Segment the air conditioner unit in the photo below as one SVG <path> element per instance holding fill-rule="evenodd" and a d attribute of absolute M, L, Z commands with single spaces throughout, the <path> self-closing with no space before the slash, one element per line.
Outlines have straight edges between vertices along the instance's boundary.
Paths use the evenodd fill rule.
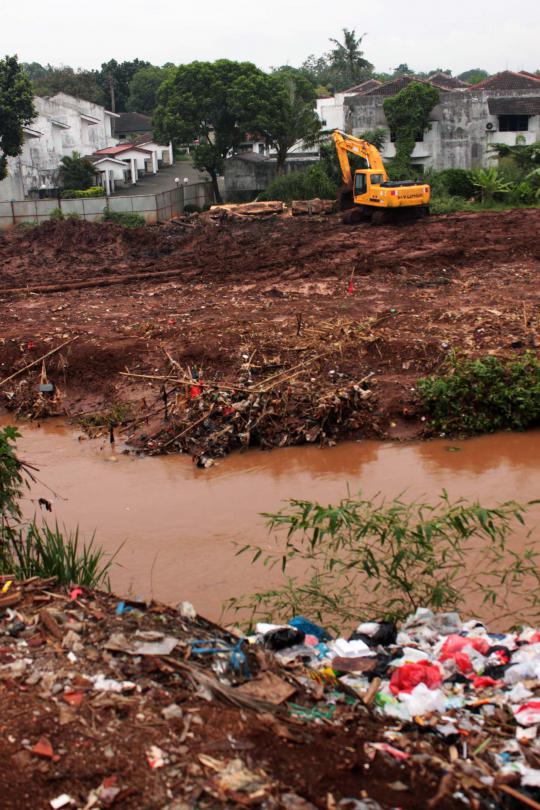
<path fill-rule="evenodd" d="M 490 122 L 489 121 L 486 125 L 486 130 L 489 131 L 494 131 L 496 128 L 494 123 Z"/>

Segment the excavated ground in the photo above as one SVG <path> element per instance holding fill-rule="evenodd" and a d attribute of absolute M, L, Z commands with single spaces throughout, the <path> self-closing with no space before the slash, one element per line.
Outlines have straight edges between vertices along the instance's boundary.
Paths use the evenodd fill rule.
<path fill-rule="evenodd" d="M 0 394 L 2 405 L 21 414 L 65 413 L 98 424 L 125 423 L 131 443 L 150 452 L 186 451 L 199 458 L 247 445 L 270 446 L 368 436 L 403 438 L 426 433 L 414 390 L 418 379 L 440 368 L 450 352 L 507 355 L 537 348 L 539 327 L 540 209 L 439 216 L 413 223 L 380 227 L 342 225 L 338 217 L 248 219 L 202 215 L 164 225 L 126 231 L 118 226 L 74 221 L 46 223 L 36 228 L 0 234 Z M 8 377 L 70 339 L 77 338 L 47 359 L 46 374 L 57 387 L 54 397 L 39 394 L 41 362 L 4 383 Z M 131 374 L 152 375 L 160 379 L 120 375 L 128 369 Z M 208 387 L 190 384 L 198 375 Z"/>

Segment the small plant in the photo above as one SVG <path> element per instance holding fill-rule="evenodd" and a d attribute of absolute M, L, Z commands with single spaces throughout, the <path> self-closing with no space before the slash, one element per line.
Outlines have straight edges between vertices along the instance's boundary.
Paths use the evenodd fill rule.
<path fill-rule="evenodd" d="M 128 228 L 143 227 L 146 223 L 144 217 L 140 214 L 132 212 L 117 212 L 113 211 L 108 207 L 106 207 L 102 218 L 102 222 L 112 222 Z"/>
<path fill-rule="evenodd" d="M 64 188 L 79 189 L 87 189 L 91 187 L 96 173 L 94 166 L 89 160 L 81 156 L 78 152 L 74 151 L 71 156 L 64 156 L 59 163 L 61 163 L 59 172 L 60 182 Z"/>
<path fill-rule="evenodd" d="M 473 184 L 481 190 L 481 199 L 484 204 L 488 205 L 492 204 L 497 195 L 505 194 L 511 191 L 512 187 L 511 183 L 503 179 L 499 174 L 498 168 L 493 167 L 486 169 L 477 169 L 472 174 Z"/>
<path fill-rule="evenodd" d="M 519 357 L 504 361 L 492 356 L 471 360 L 464 360 L 454 357 L 450 359 L 447 374 L 421 379 L 418 383 L 418 389 L 422 403 L 430 418 L 430 424 L 434 430 L 448 434 L 469 434 L 493 432 L 499 430 L 522 430 L 540 424 L 540 362 L 531 352 Z"/>
<path fill-rule="evenodd" d="M 108 410 L 104 411 L 98 411 L 94 413 L 88 414 L 78 420 L 78 424 L 87 432 L 91 435 L 98 435 L 102 430 L 124 424 L 133 417 L 133 410 L 134 406 L 130 403 L 121 403 L 113 406 Z"/>
<path fill-rule="evenodd" d="M 63 213 L 61 209 L 57 207 L 51 212 L 50 217 L 51 220 L 59 221 L 63 221 L 65 218 Z"/>
<path fill-rule="evenodd" d="M 266 516 L 270 530 L 286 530 L 286 539 L 275 552 L 245 545 L 238 553 L 251 553 L 254 562 L 260 559 L 266 567 L 280 566 L 285 577 L 290 563 L 303 567 L 305 574 L 300 577 L 286 577 L 284 586 L 240 599 L 229 599 L 228 607 L 237 610 L 249 610 L 252 624 L 256 617 L 270 618 L 273 622 L 284 621 L 300 613 L 326 625 L 342 629 L 345 622 L 369 619 L 402 619 L 420 606 L 442 611 L 460 608 L 465 598 L 475 605 L 484 605 L 486 618 L 509 618 L 512 614 L 509 605 L 516 596 L 528 615 L 540 615 L 540 575 L 537 546 L 528 538 L 517 553 L 507 545 L 513 528 L 524 523 L 525 507 L 511 501 L 491 508 L 461 500 L 452 503 L 444 490 L 436 504 L 417 502 L 407 503 L 400 498 L 388 501 L 381 497 L 366 499 L 359 495 L 328 506 L 305 500 L 289 500 L 287 509 Z M 473 564 L 481 556 L 482 566 Z"/>
<path fill-rule="evenodd" d="M 103 549 L 94 546 L 94 536 L 87 542 L 81 542 L 78 528 L 72 532 L 61 531 L 56 523 L 53 529 L 45 522 L 39 527 L 34 519 L 26 526 L 18 529 L 18 535 L 12 544 L 13 554 L 13 562 L 11 568 L 18 578 L 28 578 L 33 576 L 48 577 L 54 576 L 61 585 L 76 584 L 91 588 L 103 586 L 110 587 L 109 572 L 118 551 L 105 562 Z"/>
<path fill-rule="evenodd" d="M 454 213 L 460 211 L 469 211 L 474 210 L 474 204 L 460 196 L 436 196 L 436 195 L 431 198 L 430 205 L 430 210 L 432 214 L 443 214 Z"/>
<path fill-rule="evenodd" d="M 16 453 L 16 440 L 21 436 L 16 428 L 9 426 L 0 430 L 0 573 L 8 573 L 22 579 L 33 576 L 56 577 L 59 583 L 67 585 L 74 583 L 90 587 L 96 587 L 109 584 L 109 572 L 117 554 L 105 561 L 105 552 L 100 548 L 94 546 L 94 537 L 87 544 L 80 540 L 78 529 L 71 533 L 61 532 L 57 524 L 53 530 L 45 521 L 40 527 L 35 519 L 29 522 L 24 521 L 19 502 L 32 477 L 32 468 L 20 460 Z"/>

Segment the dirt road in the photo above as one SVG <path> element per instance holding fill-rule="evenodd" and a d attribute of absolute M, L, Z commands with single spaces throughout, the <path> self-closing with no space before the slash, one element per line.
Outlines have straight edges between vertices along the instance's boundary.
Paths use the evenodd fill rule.
<path fill-rule="evenodd" d="M 77 340 L 49 359 L 45 370 L 58 389 L 53 401 L 38 397 L 41 364 L 0 386 L 2 404 L 23 414 L 66 413 L 76 416 L 131 402 L 131 408 L 116 410 L 116 421 L 125 420 L 131 442 L 152 452 L 183 450 L 196 456 L 217 454 L 242 445 L 276 446 L 307 441 L 328 442 L 349 436 L 410 437 L 424 432 L 414 390 L 418 378 L 437 369 L 452 350 L 475 356 L 490 353 L 505 355 L 537 347 L 539 322 L 540 210 L 447 215 L 395 227 L 343 226 L 338 218 L 276 218 L 265 221 L 211 220 L 207 214 L 183 222 L 126 231 L 118 226 L 75 221 L 46 223 L 35 229 L 0 234 L 0 380 L 74 336 Z M 124 371 L 166 379 L 121 376 Z M 190 378 L 199 376 L 204 385 L 195 386 Z"/>

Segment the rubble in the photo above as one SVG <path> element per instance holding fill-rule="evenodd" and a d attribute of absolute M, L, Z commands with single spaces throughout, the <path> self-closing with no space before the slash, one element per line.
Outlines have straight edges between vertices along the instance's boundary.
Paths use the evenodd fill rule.
<path fill-rule="evenodd" d="M 115 595 L 81 589 L 73 599 L 69 590 L 35 578 L 16 585 L 22 597 L 18 606 L 5 608 L 0 617 L 0 693 L 3 734 L 0 740 L 0 783 L 4 810 L 72 807 L 87 810 L 119 806 L 131 810 L 182 810 L 237 805 L 291 810 L 380 808 L 505 809 L 540 805 L 540 631 L 530 627 L 494 633 L 477 621 L 420 609 L 397 630 L 390 623 L 364 622 L 350 635 L 334 638 L 323 628 L 298 616 L 285 625 L 259 625 L 251 636 L 218 626 L 189 611 L 151 602 L 124 610 Z M 76 633 L 79 647 L 74 661 L 65 638 Z M 355 668 L 348 664 L 369 661 L 374 666 Z M 16 621 L 23 627 L 15 636 L 10 631 Z M 54 625 L 42 616 L 55 617 Z"/>

